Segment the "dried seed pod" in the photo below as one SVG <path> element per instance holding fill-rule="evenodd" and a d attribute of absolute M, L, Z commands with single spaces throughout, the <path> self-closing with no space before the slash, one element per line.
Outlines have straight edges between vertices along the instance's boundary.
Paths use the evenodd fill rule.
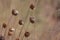
<path fill-rule="evenodd" d="M 0 40 L 5 40 L 5 37 L 4 36 L 0 36 Z"/>
<path fill-rule="evenodd" d="M 34 5 L 32 3 L 30 6 L 30 9 L 34 10 L 32 9 L 34 9 Z"/>
<path fill-rule="evenodd" d="M 2 25 L 3 28 L 6 28 L 7 26 L 4 22 Z"/>
<path fill-rule="evenodd" d="M 19 20 L 19 24 L 22 25 L 25 23 L 21 20 Z"/>
<path fill-rule="evenodd" d="M 8 34 L 9 36 L 13 35 L 13 32 L 8 32 Z"/>
<path fill-rule="evenodd" d="M 24 36 L 25 34 L 25 37 L 27 37 L 31 34 L 29 32 L 25 32 Z"/>
<path fill-rule="evenodd" d="M 29 19 L 31 23 L 35 23 L 35 18 L 34 17 L 30 17 L 30 19 Z"/>
<path fill-rule="evenodd" d="M 12 11 L 12 15 L 17 16 L 19 12 L 17 10 L 13 9 Z"/>

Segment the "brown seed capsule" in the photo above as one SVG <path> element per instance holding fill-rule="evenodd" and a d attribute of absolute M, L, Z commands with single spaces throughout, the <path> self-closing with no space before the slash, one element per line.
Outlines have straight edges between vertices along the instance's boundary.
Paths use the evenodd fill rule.
<path fill-rule="evenodd" d="M 8 34 L 9 36 L 13 35 L 13 32 L 8 32 Z"/>
<path fill-rule="evenodd" d="M 13 34 L 15 30 L 14 28 L 10 28 L 8 34 L 9 36 Z"/>
<path fill-rule="evenodd" d="M 4 36 L 0 36 L 0 40 L 5 40 L 5 37 Z"/>
<path fill-rule="evenodd" d="M 17 10 L 13 9 L 12 12 L 13 15 L 16 16 L 17 16 L 19 12 Z"/>
<path fill-rule="evenodd" d="M 3 28 L 6 28 L 7 26 L 4 22 L 2 25 Z"/>
<path fill-rule="evenodd" d="M 34 5 L 32 3 L 30 6 L 30 9 L 34 10 L 32 9 L 34 9 Z"/>
<path fill-rule="evenodd" d="M 24 36 L 25 34 L 25 37 L 27 37 L 31 34 L 29 32 L 25 32 Z"/>
<path fill-rule="evenodd" d="M 19 20 L 19 24 L 22 25 L 25 23 L 21 20 Z"/>
<path fill-rule="evenodd" d="M 35 23 L 35 18 L 34 17 L 30 17 L 30 21 L 31 23 Z"/>

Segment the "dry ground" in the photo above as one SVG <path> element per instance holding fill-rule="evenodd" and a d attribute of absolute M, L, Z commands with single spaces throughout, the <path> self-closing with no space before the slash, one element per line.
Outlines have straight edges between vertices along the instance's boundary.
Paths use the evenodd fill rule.
<path fill-rule="evenodd" d="M 59 18 L 57 14 L 58 14 L 57 11 L 59 8 L 60 10 L 60 6 L 58 5 L 60 2 L 60 0 L 0 0 L 0 35 L 3 35 L 5 38 L 5 40 L 16 40 L 16 38 L 19 38 L 21 40 L 60 40 L 60 22 Z M 9 36 L 8 33 L 9 29 L 13 27 L 15 30 L 13 33 L 13 35 Z M 30 15 L 31 16 L 34 16 L 35 18 L 35 23 L 32 24 L 29 20 Z M 17 16 L 12 15 L 12 9 L 15 9 L 19 11 L 17 12 L 19 12 Z M 24 34 L 26 31 L 30 33 L 29 37 L 25 37 Z M 19 23 L 18 23 L 20 19 L 22 19 L 24 23 L 23 25 L 19 25 Z M 33 4 L 34 5 L 34 9 L 32 9 L 34 10 L 30 9 L 30 5 Z M 4 22 L 7 26 L 8 27 L 4 28 L 2 26 Z M 21 33 L 19 37 L 19 35 L 20 31 Z"/>

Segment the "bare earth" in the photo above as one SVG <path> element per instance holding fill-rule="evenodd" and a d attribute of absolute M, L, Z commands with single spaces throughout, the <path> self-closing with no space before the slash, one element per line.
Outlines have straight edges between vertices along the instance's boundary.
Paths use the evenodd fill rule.
<path fill-rule="evenodd" d="M 3 35 L 5 38 L 5 40 L 17 40 L 15 39 L 19 38 L 19 40 L 60 40 L 60 17 L 59 15 L 58 17 L 58 12 L 60 16 L 60 10 L 59 11 L 60 8 L 59 3 L 60 5 L 60 0 L 0 0 L 0 35 Z M 9 30 L 10 28 L 14 28 L 15 30 L 11 36 L 8 35 Z M 12 15 L 12 9 L 16 9 L 19 13 L 16 15 L 18 16 Z M 29 19 L 32 15 L 35 19 L 35 23 L 31 23 L 29 20 Z M 31 34 L 27 37 L 25 37 L 24 34 L 25 32 L 29 32 Z M 24 25 L 23 23 L 23 25 L 19 25 L 19 20 L 23 20 Z M 2 26 L 4 22 L 7 26 L 8 27 L 4 28 Z M 34 9 L 31 9 L 30 6 L 32 3 L 34 7 Z M 20 33 L 20 37 L 19 35 Z"/>

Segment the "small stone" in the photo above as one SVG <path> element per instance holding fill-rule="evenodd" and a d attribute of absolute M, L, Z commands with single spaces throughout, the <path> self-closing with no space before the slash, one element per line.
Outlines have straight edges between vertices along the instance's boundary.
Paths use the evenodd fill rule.
<path fill-rule="evenodd" d="M 14 32 L 16 30 L 14 28 L 10 28 L 9 30 L 10 32 Z"/>
<path fill-rule="evenodd" d="M 16 16 L 17 16 L 19 12 L 17 10 L 13 9 L 12 12 L 13 15 Z"/>
<path fill-rule="evenodd" d="M 21 20 L 19 20 L 19 24 L 22 25 L 25 23 Z"/>
<path fill-rule="evenodd" d="M 31 23 L 35 23 L 35 18 L 34 17 L 30 17 L 30 21 Z"/>
<path fill-rule="evenodd" d="M 24 36 L 25 34 L 25 37 L 27 37 L 31 34 L 29 32 L 25 32 Z"/>

